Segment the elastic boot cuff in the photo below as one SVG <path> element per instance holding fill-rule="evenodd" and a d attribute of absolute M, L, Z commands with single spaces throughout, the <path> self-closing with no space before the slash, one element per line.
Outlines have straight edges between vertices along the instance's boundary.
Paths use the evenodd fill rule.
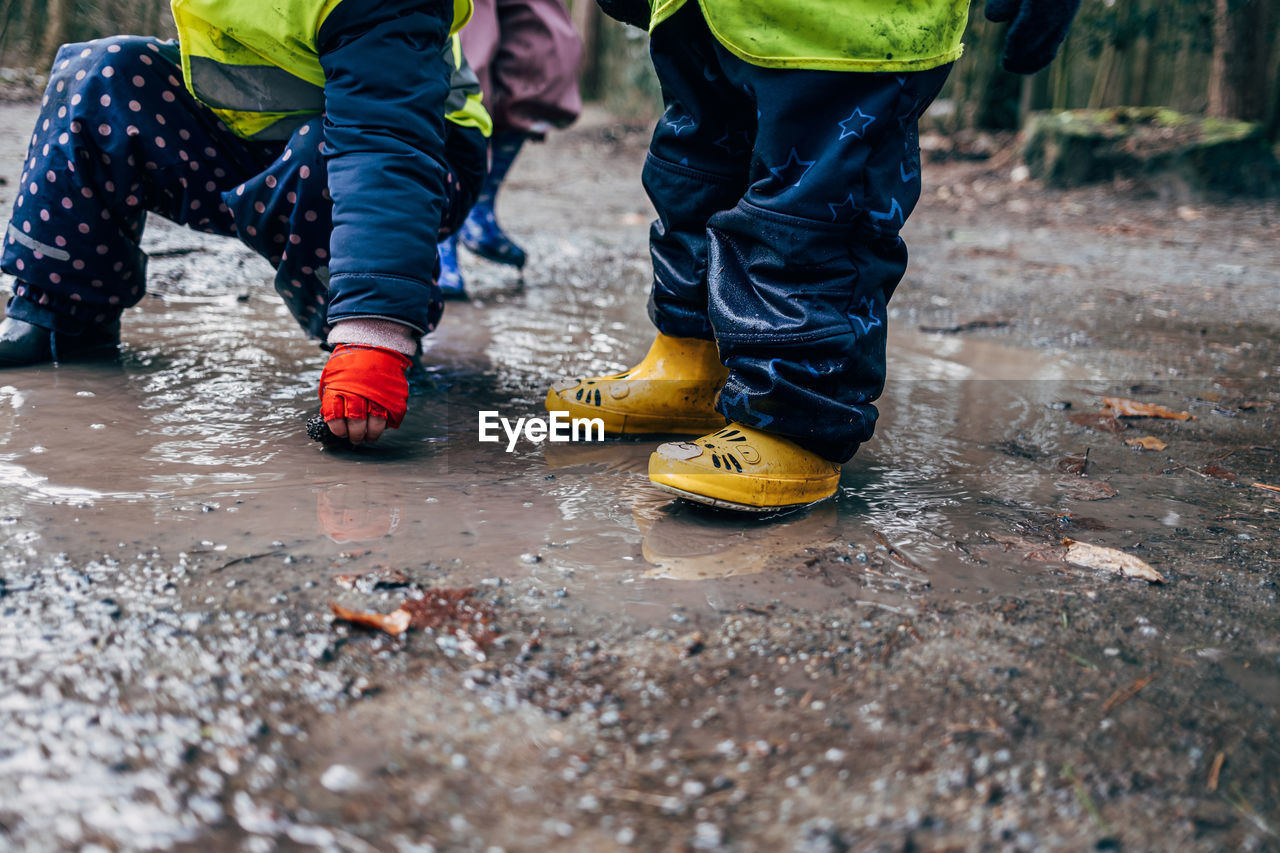
<path fill-rule="evenodd" d="M 22 296 L 12 296 L 5 307 L 7 316 L 54 332 L 61 335 L 76 336 L 85 332 L 89 325 L 86 318 L 62 314 Z"/>

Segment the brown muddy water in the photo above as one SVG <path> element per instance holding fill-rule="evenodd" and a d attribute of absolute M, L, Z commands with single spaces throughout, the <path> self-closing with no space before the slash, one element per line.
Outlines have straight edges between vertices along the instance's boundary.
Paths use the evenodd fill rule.
<path fill-rule="evenodd" d="M 1161 196 L 1123 202 L 1104 191 L 1046 196 L 975 166 L 947 166 L 907 237 L 919 254 L 891 314 L 889 376 L 877 437 L 845 467 L 837 500 L 779 519 L 749 521 L 667 500 L 644 476 L 651 440 L 506 447 L 477 441 L 477 412 L 536 416 L 550 380 L 626 368 L 648 345 L 644 224 L 650 216 L 636 177 L 644 139 L 594 115 L 584 128 L 523 156 L 502 207 L 535 259 L 525 278 L 470 262 L 471 303 L 453 304 L 428 344 L 405 425 L 372 447 L 333 453 L 305 440 L 324 354 L 302 337 L 272 291 L 266 265 L 232 243 L 150 223 L 150 296 L 126 317 L 119 359 L 0 374 L 0 849 L 562 850 L 1277 849 L 1280 641 L 1275 620 L 1278 495 L 1254 484 L 1280 485 L 1275 299 L 1280 293 L 1275 205 L 1202 206 L 1174 216 Z M 388 613 L 403 598 L 441 587 L 474 587 L 504 638 L 481 657 L 444 631 L 388 640 L 330 621 L 328 603 Z M 1063 563 L 1062 537 L 1123 549 L 1150 562 L 1170 580 L 1158 588 Z M 1121 436 L 1082 424 L 1110 394 L 1190 412 L 1192 421 L 1134 420 Z M 0 153 L 12 182 L 32 107 L 0 106 Z M 333 576 L 392 571 L 405 581 L 340 587 Z M 962 334 L 922 333 L 918 328 L 986 321 Z M 1125 438 L 1160 437 L 1167 450 L 1139 452 Z M 1084 478 L 1063 469 L 1068 456 L 1088 454 Z M 975 205 L 994 221 L 975 228 Z"/>
<path fill-rule="evenodd" d="M 749 526 L 732 516 L 684 507 L 649 487 L 644 471 L 654 440 L 536 445 L 521 439 L 514 450 L 478 441 L 478 412 L 492 409 L 511 419 L 539 415 L 545 383 L 561 375 L 616 371 L 645 350 L 651 333 L 633 318 L 643 313 L 643 280 L 636 270 L 611 298 L 581 294 L 585 281 L 450 309 L 450 320 L 427 350 L 411 414 L 399 432 L 356 452 L 326 452 L 306 440 L 299 425 L 316 409 L 313 396 L 323 355 L 297 335 L 268 292 L 240 301 L 234 294 L 192 293 L 194 279 L 225 289 L 212 275 L 224 265 L 215 255 L 184 258 L 184 291 L 151 298 L 130 316 L 119 362 L 10 371 L 3 377 L 2 510 L 10 535 L 39 551 L 89 557 L 117 547 L 223 553 L 229 558 L 268 553 L 255 572 L 273 573 L 289 553 L 332 559 L 351 551 L 367 552 L 356 564 L 440 563 L 462 584 L 497 574 L 527 573 L 615 608 L 702 594 L 658 579 L 760 574 L 770 563 L 812 547 L 872 541 L 876 530 L 936 569 L 935 580 L 966 594 L 1018 588 L 1018 572 L 996 567 L 977 575 L 938 555 L 955 539 L 981 535 L 993 504 L 1053 510 L 1059 502 L 1054 471 L 1001 451 L 1019 441 L 1066 456 L 1072 424 L 1044 413 L 1069 390 L 1062 381 L 1088 379 L 1085 369 L 996 344 L 908 333 L 895 336 L 880 439 L 845 470 L 839 500 L 798 517 Z M 790 584 L 770 594 L 802 602 L 823 591 Z M 1158 525 L 1173 509 L 1158 502 L 1142 509 Z"/>

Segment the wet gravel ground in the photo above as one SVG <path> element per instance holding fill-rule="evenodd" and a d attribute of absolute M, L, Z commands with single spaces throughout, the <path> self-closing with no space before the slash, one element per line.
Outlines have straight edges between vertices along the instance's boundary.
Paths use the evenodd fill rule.
<path fill-rule="evenodd" d="M 1011 178 L 1012 160 L 946 161 L 925 169 L 929 193 L 908 229 L 914 264 L 894 303 L 901 381 L 887 392 L 882 434 L 847 468 L 839 500 L 796 517 L 748 525 L 656 498 L 644 488 L 645 443 L 473 456 L 474 399 L 533 410 L 547 378 L 622 366 L 643 345 L 644 199 L 637 180 L 645 137 L 598 115 L 522 156 L 501 204 L 509 228 L 527 238 L 535 260 L 522 289 L 505 270 L 470 263 L 473 305 L 452 307 L 429 358 L 416 416 L 382 455 L 334 458 L 300 437 L 321 361 L 274 307 L 265 269 L 232 245 L 153 224 L 153 291 L 130 326 L 121 364 L 6 373 L 0 385 L 0 847 L 27 850 L 683 851 L 1280 850 L 1280 636 L 1277 626 L 1278 487 L 1276 298 L 1280 293 L 1279 209 L 1271 202 L 1219 204 L 1182 197 L 1174 188 L 1124 186 L 1051 193 Z M 459 586 L 500 635 L 482 648 L 454 621 L 392 637 L 331 620 L 329 604 L 379 612 Z M 1151 586 L 1063 562 L 1063 537 L 1124 549 L 1161 570 L 1168 582 Z M 1187 410 L 1195 421 L 1133 420 L 1121 435 L 1070 420 L 1098 411 L 1106 394 Z M 0 106 L 12 182 L 32 107 Z M 1084 477 L 1063 471 L 1064 457 L 1088 451 Z M 1124 441 L 1159 437 L 1167 449 L 1141 452 Z M 1013 363 L 1018 381 L 983 380 Z M 915 333 L 980 322 L 956 335 Z"/>

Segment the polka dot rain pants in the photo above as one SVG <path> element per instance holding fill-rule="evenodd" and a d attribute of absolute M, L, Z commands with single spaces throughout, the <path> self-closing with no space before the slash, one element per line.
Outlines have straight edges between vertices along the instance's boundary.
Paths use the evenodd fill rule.
<path fill-rule="evenodd" d="M 177 44 L 149 38 L 124 36 L 64 46 L 56 58 L 28 154 L 0 262 L 0 268 L 16 278 L 8 315 L 70 335 L 113 320 L 144 295 L 147 257 L 139 245 L 149 211 L 199 231 L 237 237 L 276 267 L 275 287 L 298 322 L 312 337 L 325 338 L 331 204 L 322 154 L 323 116 L 299 125 L 287 142 L 262 143 L 241 139 L 191 96 L 183 84 Z M 475 194 L 449 172 L 443 233 L 448 234 L 465 215 Z M 431 317 L 437 321 L 442 303 L 433 283 Z"/>

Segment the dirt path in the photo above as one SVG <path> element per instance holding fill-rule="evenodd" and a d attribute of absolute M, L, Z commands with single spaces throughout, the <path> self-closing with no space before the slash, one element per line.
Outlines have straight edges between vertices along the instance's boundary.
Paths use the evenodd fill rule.
<path fill-rule="evenodd" d="M 891 371 L 878 437 L 845 469 L 839 499 L 799 516 L 750 526 L 669 502 L 646 487 L 647 442 L 504 449 L 476 442 L 477 410 L 536 414 L 548 380 L 626 366 L 647 345 L 645 225 L 651 215 L 637 177 L 647 135 L 597 115 L 521 157 L 500 210 L 534 257 L 523 286 L 502 269 L 469 262 L 471 304 L 449 306 L 404 428 L 381 448 L 345 458 L 321 452 L 301 435 L 323 359 L 277 304 L 265 264 L 233 244 L 150 223 L 150 297 L 126 319 L 124 356 L 114 363 L 6 372 L 0 387 L 0 849 L 347 850 L 1163 850 L 1280 849 L 1280 643 L 1277 584 L 1280 446 L 1276 441 L 1280 209 L 1273 203 L 1207 204 L 1152 186 L 1051 193 L 1013 180 L 1008 159 L 928 164 L 925 197 L 906 234 L 914 263 L 891 308 Z M 395 639 L 331 621 L 329 604 L 382 612 L 454 588 L 473 588 L 464 616 Z M 1126 551 L 1155 567 L 1167 580 L 1155 586 L 1068 563 L 1063 538 Z M 0 104 L 0 207 L 10 204 L 33 107 Z M 1107 395 L 1165 406 L 1191 420 L 1099 418 Z M 1142 437 L 1166 446 L 1144 451 L 1125 442 Z"/>

